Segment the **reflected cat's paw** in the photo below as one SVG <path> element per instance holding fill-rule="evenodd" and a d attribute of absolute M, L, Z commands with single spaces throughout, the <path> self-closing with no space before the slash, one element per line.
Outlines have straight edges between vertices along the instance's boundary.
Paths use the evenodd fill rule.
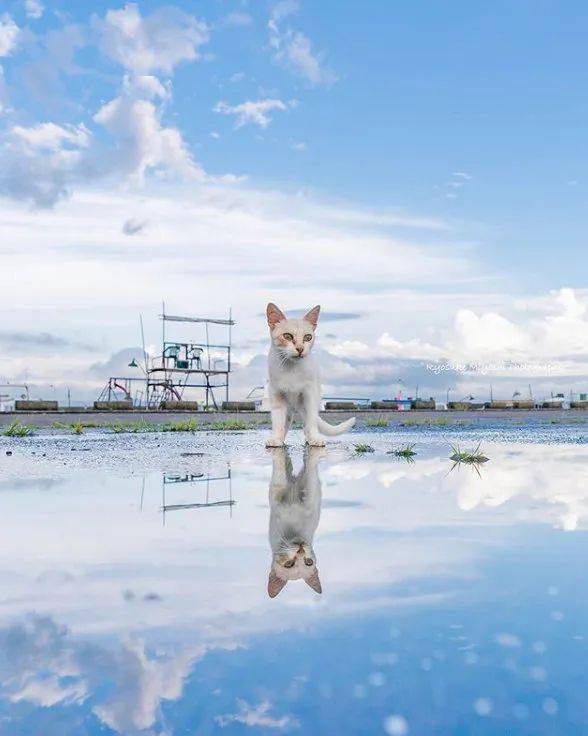
<path fill-rule="evenodd" d="M 326 443 L 324 439 L 320 436 L 309 436 L 306 441 L 309 446 L 314 447 L 325 447 Z"/>
<path fill-rule="evenodd" d="M 266 448 L 269 448 L 284 447 L 284 440 L 277 437 L 271 436 L 266 442 Z"/>

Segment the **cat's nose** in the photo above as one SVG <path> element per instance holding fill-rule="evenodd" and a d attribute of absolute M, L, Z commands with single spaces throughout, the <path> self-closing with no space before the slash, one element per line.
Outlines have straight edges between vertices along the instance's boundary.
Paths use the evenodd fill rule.
<path fill-rule="evenodd" d="M 304 351 L 304 347 L 296 347 L 296 349 L 298 353 L 299 356 L 302 355 L 303 351 Z"/>

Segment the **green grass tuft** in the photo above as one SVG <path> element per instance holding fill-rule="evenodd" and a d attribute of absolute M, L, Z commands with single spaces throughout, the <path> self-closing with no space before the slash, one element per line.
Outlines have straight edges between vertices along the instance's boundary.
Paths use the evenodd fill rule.
<path fill-rule="evenodd" d="M 412 458 L 417 455 L 416 451 L 414 450 L 415 444 L 408 443 L 403 447 L 390 451 L 390 453 L 398 457 L 408 458 Z"/>
<path fill-rule="evenodd" d="M 418 426 L 423 427 L 439 427 L 456 426 L 463 427 L 472 425 L 471 421 L 442 416 L 443 417 L 425 418 L 408 418 L 401 421 L 399 426 L 406 427 Z"/>
<path fill-rule="evenodd" d="M 160 427 L 156 424 L 142 420 L 137 422 L 123 422 L 117 421 L 109 425 L 109 427 L 115 434 L 124 433 L 143 433 L 160 431 Z"/>
<path fill-rule="evenodd" d="M 354 444 L 355 452 L 360 453 L 373 453 L 374 449 L 371 445 L 363 443 Z"/>
<path fill-rule="evenodd" d="M 25 425 L 20 422 L 20 420 L 16 420 L 9 424 L 5 429 L 2 434 L 9 437 L 25 437 L 34 434 L 34 430 L 36 429 L 35 425 Z"/>
<path fill-rule="evenodd" d="M 384 428 L 389 426 L 389 421 L 384 418 L 368 418 L 366 421 L 366 426 L 373 427 L 377 427 Z"/>
<path fill-rule="evenodd" d="M 166 432 L 195 432 L 198 428 L 198 424 L 197 420 L 193 418 L 189 418 L 189 419 L 166 423 L 161 427 L 161 431 Z"/>
<path fill-rule="evenodd" d="M 82 434 L 84 429 L 91 428 L 95 428 L 99 426 L 96 422 L 88 422 L 80 421 L 68 424 L 60 421 L 54 421 L 51 426 L 56 429 L 71 430 L 73 434 Z"/>
<path fill-rule="evenodd" d="M 470 451 L 466 450 L 462 450 L 456 445 L 451 447 L 452 453 L 450 459 L 456 463 L 473 464 L 479 464 L 487 462 L 490 459 L 484 455 L 480 450 L 480 444 L 475 449 Z"/>
<path fill-rule="evenodd" d="M 246 420 L 239 418 L 229 418 L 227 419 L 217 421 L 210 424 L 210 429 L 217 431 L 225 431 L 246 430 L 252 428 L 252 424 Z"/>

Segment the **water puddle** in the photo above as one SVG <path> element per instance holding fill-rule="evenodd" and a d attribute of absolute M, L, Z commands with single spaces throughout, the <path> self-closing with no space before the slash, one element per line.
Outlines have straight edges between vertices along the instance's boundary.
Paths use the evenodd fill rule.
<path fill-rule="evenodd" d="M 573 734 L 588 730 L 588 708 L 584 694 L 588 601 L 583 563 L 588 553 L 588 445 L 484 443 L 487 464 L 453 464 L 447 444 L 417 444 L 417 454 L 411 463 L 383 452 L 356 454 L 350 446 L 253 452 L 236 442 L 216 455 L 179 448 L 175 470 L 169 460 L 156 470 L 130 458 L 125 471 L 100 466 L 92 449 L 76 455 L 76 464 L 56 472 L 55 457 L 28 475 L 22 460 L 18 474 L 0 475 L 2 530 L 0 542 L 0 734 L 183 734 L 300 732 L 310 734 Z"/>

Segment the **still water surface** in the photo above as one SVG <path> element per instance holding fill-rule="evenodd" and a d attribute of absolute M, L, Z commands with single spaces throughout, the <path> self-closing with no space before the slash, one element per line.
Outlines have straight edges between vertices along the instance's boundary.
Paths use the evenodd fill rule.
<path fill-rule="evenodd" d="M 225 454 L 184 456 L 176 469 L 142 471 L 140 465 L 114 469 L 89 461 L 63 470 L 0 475 L 2 530 L 0 541 L 0 734 L 36 736 L 99 734 L 269 734 L 273 733 L 430 735 L 515 734 L 588 734 L 588 703 L 585 693 L 588 634 L 586 562 L 588 551 L 588 445 L 485 443 L 490 461 L 481 467 L 451 466 L 447 444 L 428 442 L 411 464 L 382 451 L 354 457 L 349 445 L 304 454 L 301 448 L 255 454 L 235 442 Z M 291 547 L 305 549 L 300 567 L 280 569 Z M 279 583 L 268 592 L 273 543 Z M 282 580 L 297 573 L 310 580 Z"/>

